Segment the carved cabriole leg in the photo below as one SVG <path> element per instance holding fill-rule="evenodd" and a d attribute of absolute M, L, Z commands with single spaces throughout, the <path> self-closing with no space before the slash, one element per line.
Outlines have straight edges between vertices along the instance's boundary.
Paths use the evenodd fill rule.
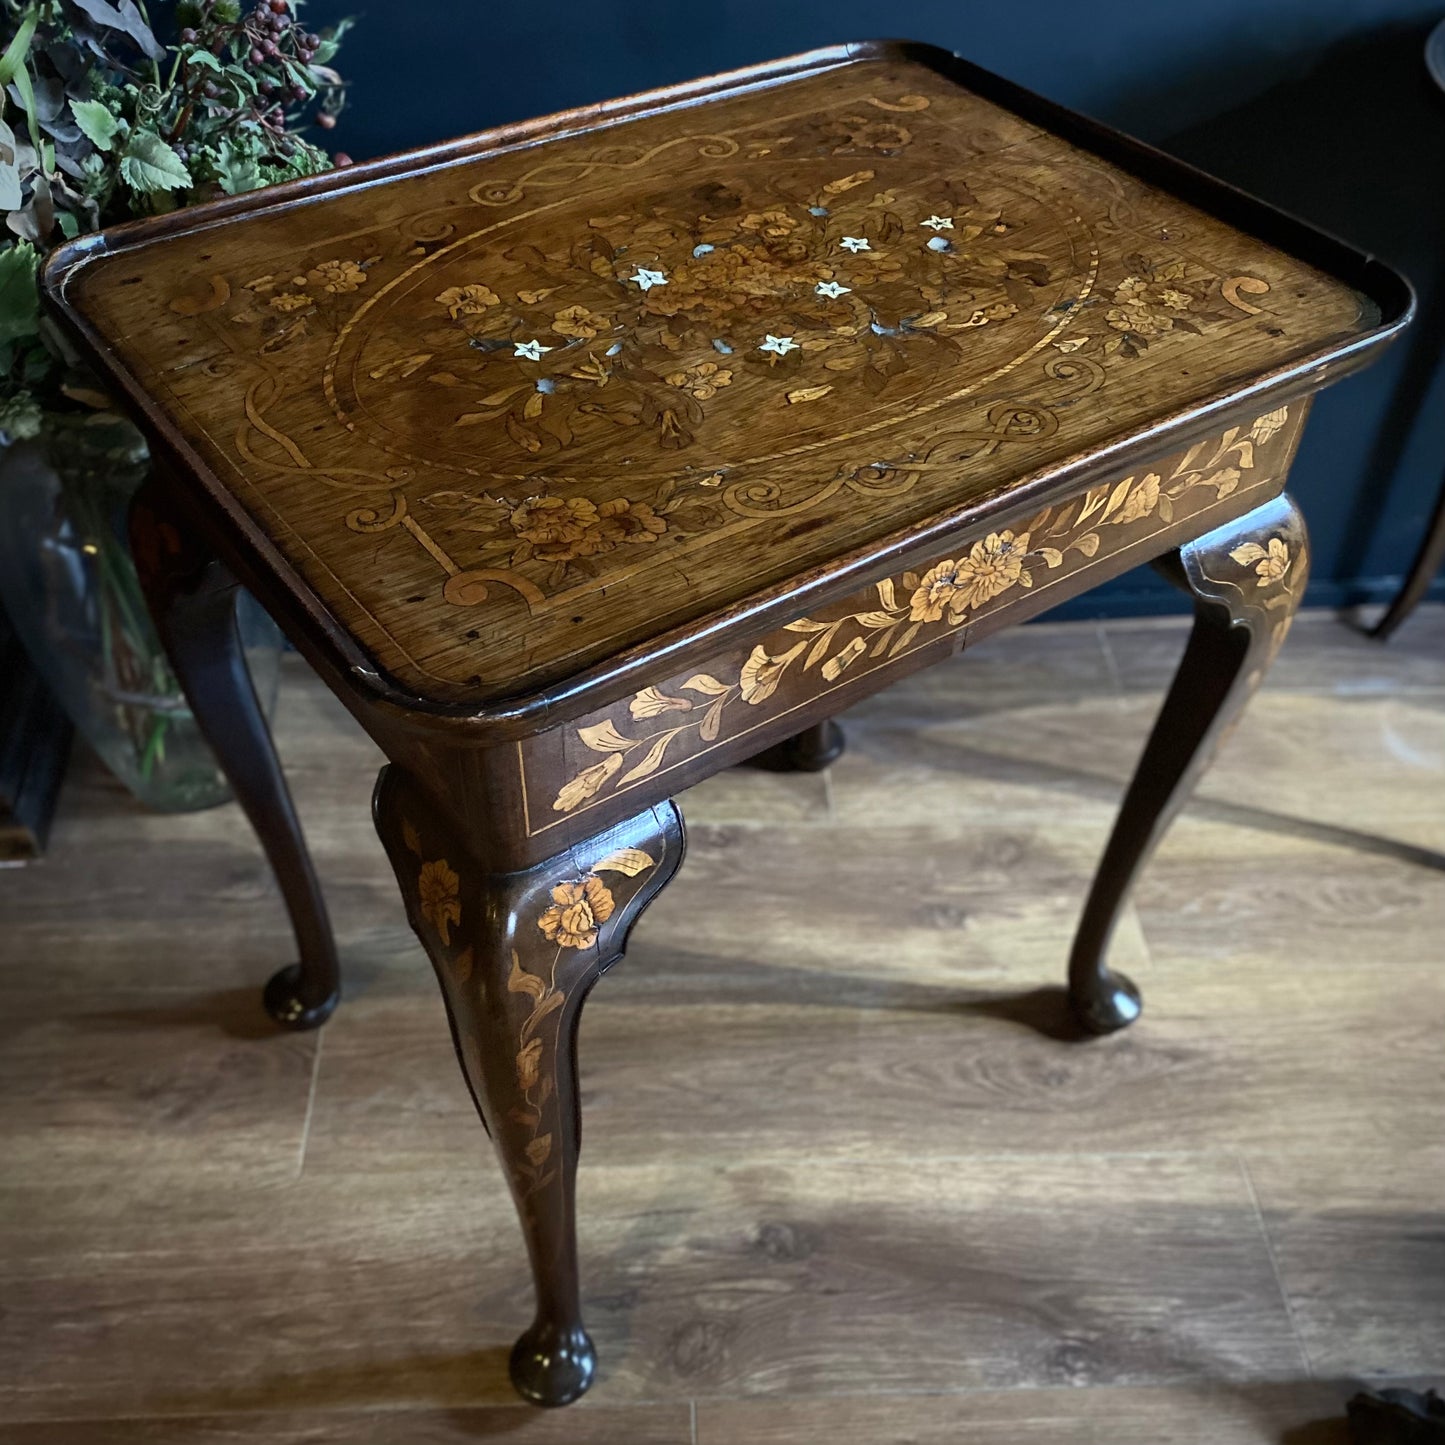
<path fill-rule="evenodd" d="M 540 1405 L 565 1406 L 586 1391 L 595 1372 L 596 1353 L 581 1319 L 574 1196 L 580 1137 L 576 1060 L 577 1028 L 584 999 L 597 978 L 622 956 L 630 928 L 681 863 L 684 845 L 681 818 L 673 803 L 663 803 L 526 871 L 489 874 L 474 863 L 464 837 L 399 766 L 383 768 L 373 801 L 376 826 L 396 873 L 412 925 L 432 959 L 445 1000 L 457 1053 L 478 1111 L 496 1147 L 518 1209 L 534 1275 L 538 1313 L 511 1353 L 511 1379 L 521 1395 Z"/>
<path fill-rule="evenodd" d="M 1182 659 L 1127 793 L 1094 881 L 1073 946 L 1069 968 L 1070 1001 L 1082 1026 L 1100 1035 L 1125 1027 L 1139 1015 L 1142 1001 L 1133 983 L 1107 966 L 1106 953 L 1119 912 L 1137 876 L 1272 661 L 1304 593 L 1308 567 L 1308 543 L 1303 519 L 1290 497 L 1282 496 L 1181 548 L 1158 565 L 1194 598 L 1196 619 Z"/>
<path fill-rule="evenodd" d="M 174 518 L 159 486 L 152 481 L 141 489 L 131 506 L 130 529 L 138 574 L 157 631 L 199 727 L 259 839 L 282 892 L 297 943 L 299 963 L 282 968 L 269 980 L 263 996 L 266 1009 L 280 1024 L 299 1030 L 317 1027 L 331 1015 L 339 999 L 339 969 L 326 908 L 267 724 L 250 678 L 236 624 L 237 583 L 220 561 Z"/>

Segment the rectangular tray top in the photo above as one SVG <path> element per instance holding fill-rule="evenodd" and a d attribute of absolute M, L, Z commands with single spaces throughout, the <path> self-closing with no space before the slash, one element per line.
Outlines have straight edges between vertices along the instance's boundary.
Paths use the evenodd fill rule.
<path fill-rule="evenodd" d="M 912 545 L 1051 496 L 1234 408 L 1308 390 L 1398 328 L 1408 304 L 1359 257 L 1243 197 L 932 50 L 883 45 L 834 50 L 632 103 L 553 120 L 128 227 L 66 247 L 46 274 L 53 301 L 115 381 L 146 407 L 152 433 L 194 469 L 206 497 L 331 640 L 396 693 L 441 710 L 510 713 L 616 683 L 631 661 L 686 651 L 875 575 Z"/>

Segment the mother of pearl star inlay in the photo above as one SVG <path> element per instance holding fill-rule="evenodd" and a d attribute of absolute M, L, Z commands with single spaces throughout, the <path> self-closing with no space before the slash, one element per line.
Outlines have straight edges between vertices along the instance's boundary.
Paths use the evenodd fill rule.
<path fill-rule="evenodd" d="M 855 254 L 870 250 L 870 244 L 866 238 L 848 236 L 844 236 L 840 243 L 843 248 Z"/>
<path fill-rule="evenodd" d="M 540 361 L 544 353 L 548 352 L 554 348 L 542 345 L 539 340 L 534 339 L 527 341 L 516 341 L 514 357 L 536 361 Z"/>
<path fill-rule="evenodd" d="M 816 293 L 832 299 L 836 299 L 844 294 L 849 294 L 852 288 L 844 286 L 835 281 L 820 282 L 815 288 Z"/>
<path fill-rule="evenodd" d="M 645 292 L 656 286 L 668 285 L 666 274 L 662 271 L 638 266 L 636 273 L 627 279 L 635 283 Z"/>
<path fill-rule="evenodd" d="M 759 351 L 778 356 L 784 356 L 791 351 L 799 348 L 799 344 L 790 336 L 780 337 L 768 334 L 765 340 L 759 347 Z"/>

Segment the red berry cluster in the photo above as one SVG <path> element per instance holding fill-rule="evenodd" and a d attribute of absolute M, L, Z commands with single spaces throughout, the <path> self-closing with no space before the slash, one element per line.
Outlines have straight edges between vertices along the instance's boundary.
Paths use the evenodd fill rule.
<path fill-rule="evenodd" d="M 303 69 L 311 64 L 322 42 L 320 35 L 304 30 L 297 22 L 288 0 L 259 0 L 252 11 L 240 16 L 238 6 L 213 4 L 204 18 L 204 32 L 190 25 L 179 32 L 182 43 L 205 45 L 213 54 L 222 55 L 229 49 L 237 63 L 253 72 L 257 95 L 247 108 L 253 119 L 279 133 L 287 128 L 286 106 L 303 105 L 315 95 L 317 87 L 301 83 L 286 62 Z M 192 93 L 198 99 L 216 103 L 226 92 L 215 78 L 206 76 Z M 336 123 L 334 111 L 324 105 L 315 120 L 324 129 L 332 129 Z"/>

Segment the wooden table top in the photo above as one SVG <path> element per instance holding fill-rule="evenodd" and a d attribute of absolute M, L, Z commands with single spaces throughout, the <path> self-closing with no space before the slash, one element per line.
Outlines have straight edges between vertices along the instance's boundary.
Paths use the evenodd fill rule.
<path fill-rule="evenodd" d="M 1280 218 L 1165 161 L 930 50 L 883 46 L 837 50 L 627 104 L 545 121 L 92 237 L 66 248 L 47 273 L 52 299 L 266 566 L 397 692 L 443 708 L 487 710 L 601 678 L 619 662 L 805 605 L 988 510 L 1027 507 L 1227 413 L 1309 389 L 1397 325 L 1403 305 L 1321 250 L 1328 271 L 1259 236 Z"/>

